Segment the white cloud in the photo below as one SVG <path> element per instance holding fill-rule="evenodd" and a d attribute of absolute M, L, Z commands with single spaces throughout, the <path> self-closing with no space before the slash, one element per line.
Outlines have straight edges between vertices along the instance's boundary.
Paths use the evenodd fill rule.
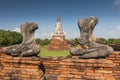
<path fill-rule="evenodd" d="M 75 32 L 73 35 L 73 37 L 77 38 L 76 37 L 78 38 L 80 34 L 80 33 Z"/>
<path fill-rule="evenodd" d="M 117 29 L 120 30 L 120 26 L 118 26 Z"/>
<path fill-rule="evenodd" d="M 38 38 L 40 38 L 40 33 L 36 32 L 38 33 L 35 33 L 35 39 Z"/>
<path fill-rule="evenodd" d="M 119 27 L 115 27 L 113 30 L 106 32 L 106 34 L 105 35 L 109 38 L 120 38 L 120 26 L 117 26 Z"/>
<path fill-rule="evenodd" d="M 40 39 L 50 38 L 51 36 L 51 34 L 47 32 L 39 33 L 40 32 L 35 32 L 35 38 L 42 38 Z"/>
<path fill-rule="evenodd" d="M 51 35 L 51 36 L 55 33 L 53 32 L 49 34 Z"/>
<path fill-rule="evenodd" d="M 49 33 L 46 32 L 41 35 L 46 37 L 49 36 Z"/>
<path fill-rule="evenodd" d="M 119 8 L 120 8 L 120 0 L 114 0 L 114 5 Z"/>
<path fill-rule="evenodd" d="M 115 31 L 109 31 L 105 34 L 108 36 L 113 36 L 117 34 Z"/>
<path fill-rule="evenodd" d="M 13 31 L 21 33 L 20 28 L 17 27 L 12 30 Z"/>
<path fill-rule="evenodd" d="M 64 35 L 67 35 L 67 32 L 65 31 L 63 31 Z"/>
<path fill-rule="evenodd" d="M 45 39 L 46 38 L 51 38 L 51 33 L 45 32 L 41 34 L 41 38 Z"/>

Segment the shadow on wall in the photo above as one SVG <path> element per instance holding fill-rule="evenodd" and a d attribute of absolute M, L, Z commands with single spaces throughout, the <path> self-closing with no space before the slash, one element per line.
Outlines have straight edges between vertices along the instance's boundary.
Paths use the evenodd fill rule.
<path fill-rule="evenodd" d="M 45 67 L 42 63 L 39 65 L 39 69 L 42 70 L 42 71 L 45 75 Z"/>

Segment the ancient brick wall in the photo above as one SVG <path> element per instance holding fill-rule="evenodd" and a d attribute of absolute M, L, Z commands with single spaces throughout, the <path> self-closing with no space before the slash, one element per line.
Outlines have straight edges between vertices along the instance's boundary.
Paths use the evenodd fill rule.
<path fill-rule="evenodd" d="M 120 80 L 120 52 L 114 52 L 105 59 L 75 59 L 59 57 L 39 57 L 41 58 L 31 57 L 24 58 L 18 59 L 20 58 L 8 56 L 4 54 L 0 51 L 0 80 L 42 80 L 45 76 L 46 80 Z"/>
<path fill-rule="evenodd" d="M 68 58 L 64 59 L 60 58 L 44 58 L 43 57 L 42 62 L 45 68 L 45 76 L 47 80 L 120 80 L 120 52 L 114 52 L 105 59 L 72 59 Z"/>
<path fill-rule="evenodd" d="M 13 57 L 9 56 L 6 55 L 1 52 L 1 48 L 0 50 L 0 80 L 43 80 L 44 78 L 44 69 L 42 69 L 42 66 L 40 58 L 33 57 L 25 58 L 21 58 L 21 59 L 17 57 Z"/>

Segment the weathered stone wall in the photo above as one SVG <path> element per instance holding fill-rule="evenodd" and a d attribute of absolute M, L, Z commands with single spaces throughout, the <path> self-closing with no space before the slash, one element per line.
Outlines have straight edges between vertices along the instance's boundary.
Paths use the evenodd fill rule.
<path fill-rule="evenodd" d="M 45 76 L 46 80 L 120 80 L 120 52 L 114 52 L 105 59 L 77 59 L 65 58 L 59 57 L 60 58 L 51 57 L 53 58 L 49 57 L 43 58 L 44 57 L 38 58 L 34 57 L 30 57 L 19 59 L 18 57 L 14 57 L 8 56 L 4 54 L 0 51 L 0 80 L 42 80 Z"/>

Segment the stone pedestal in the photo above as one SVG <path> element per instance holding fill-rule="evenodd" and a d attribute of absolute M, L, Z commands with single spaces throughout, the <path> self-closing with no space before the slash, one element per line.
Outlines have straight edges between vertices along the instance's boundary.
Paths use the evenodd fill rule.
<path fill-rule="evenodd" d="M 66 39 L 65 41 L 65 36 L 60 34 L 54 34 L 52 37 L 48 50 L 59 51 L 60 51 L 64 50 L 69 49 L 68 46 Z"/>

